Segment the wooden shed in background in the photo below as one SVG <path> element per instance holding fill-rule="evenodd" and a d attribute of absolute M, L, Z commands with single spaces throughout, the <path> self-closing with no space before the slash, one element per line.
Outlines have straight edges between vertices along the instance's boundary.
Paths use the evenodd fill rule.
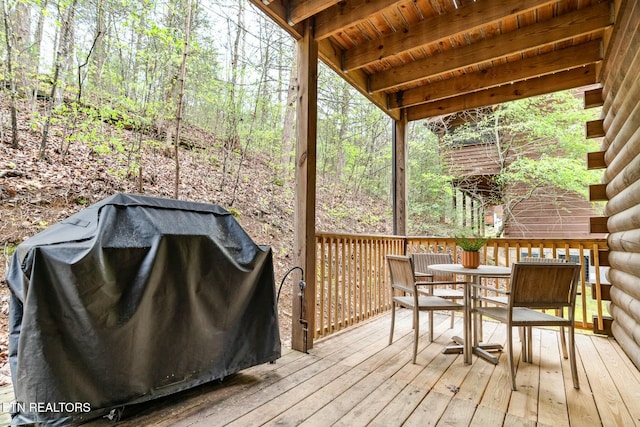
<path fill-rule="evenodd" d="M 530 144 L 526 135 L 510 138 L 508 143 L 501 149 L 495 142 L 494 132 L 475 134 L 474 138 L 447 144 L 444 137 L 445 132 L 455 134 L 456 127 L 475 123 L 476 117 L 468 111 L 459 115 L 455 114 L 438 120 L 441 138 L 440 149 L 446 164 L 447 174 L 453 177 L 452 183 L 455 194 L 454 207 L 458 214 L 458 225 L 480 231 L 491 225 L 495 231 L 504 227 L 501 237 L 518 239 L 571 238 L 604 238 L 605 234 L 592 232 L 590 228 L 590 218 L 600 214 L 601 210 L 596 208 L 592 203 L 603 199 L 593 197 L 590 201 L 580 194 L 549 186 L 533 188 L 522 183 L 510 186 L 504 195 L 497 182 L 497 176 L 515 160 L 523 154 L 534 159 L 539 153 L 535 145 Z M 583 91 L 579 91 L 579 96 L 583 98 Z M 481 114 L 492 114 L 489 110 Z"/>
<path fill-rule="evenodd" d="M 317 70 L 319 58 L 394 120 L 394 234 L 405 235 L 407 222 L 406 131 L 408 122 L 556 91 L 601 84 L 601 89 L 587 93 L 585 106 L 603 105 L 603 119 L 587 125 L 589 135 L 602 137 L 602 151 L 589 156 L 589 168 L 605 167 L 604 182 L 594 184 L 593 193 L 607 199 L 604 217 L 590 219 L 591 231 L 608 232 L 613 328 L 614 336 L 636 365 L 640 367 L 640 78 L 640 2 L 635 0 L 261 0 L 250 0 L 297 40 L 298 62 L 295 253 L 299 264 L 308 272 L 315 271 L 315 235 Z M 298 322 L 299 314 L 315 312 L 315 278 L 309 273 L 304 302 L 294 297 L 292 347 L 299 350 L 314 345 L 304 340 L 306 329 L 314 330 L 313 316 L 307 316 L 307 323 Z"/>

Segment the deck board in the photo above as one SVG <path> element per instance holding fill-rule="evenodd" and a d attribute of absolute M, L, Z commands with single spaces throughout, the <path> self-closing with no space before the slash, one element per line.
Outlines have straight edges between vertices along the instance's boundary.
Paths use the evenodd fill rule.
<path fill-rule="evenodd" d="M 624 404 L 618 387 L 611 376 L 608 369 L 603 365 L 603 361 L 592 340 L 585 339 L 585 336 L 576 336 L 576 345 L 579 352 L 583 355 L 587 355 L 582 357 L 583 364 L 593 391 L 593 394 L 603 425 L 618 425 L 622 426 L 631 425 L 636 425 L 627 408 Z"/>
<path fill-rule="evenodd" d="M 640 382 L 640 372 L 633 366 L 628 358 L 617 352 L 614 346 L 617 346 L 613 340 L 608 340 L 606 344 L 600 345 L 596 347 L 601 359 L 607 361 L 607 370 L 613 381 L 616 385 L 624 404 L 634 420 L 640 420 L 640 405 L 636 404 L 640 401 L 640 389 L 634 386 Z"/>
<path fill-rule="evenodd" d="M 538 413 L 539 379 L 540 377 L 540 348 L 539 331 L 534 327 L 532 340 L 533 350 L 533 362 L 529 363 L 523 362 L 521 358 L 521 346 L 514 336 L 514 362 L 516 365 L 516 384 L 518 388 L 518 393 L 511 393 L 508 414 L 514 416 L 516 420 L 531 420 L 537 423 Z M 505 363 L 501 364 L 507 373 L 508 388 L 510 389 L 510 382 L 508 370 L 508 363 L 505 356 Z"/>
<path fill-rule="evenodd" d="M 584 370 L 581 354 L 577 347 L 576 353 L 580 390 L 576 390 L 573 386 L 570 365 L 568 361 L 564 361 L 563 366 L 563 373 L 570 424 L 574 426 L 587 425 L 600 425 L 600 419 L 590 383 Z M 608 340 L 605 338 L 598 339 L 599 345 L 607 345 Z"/>
<path fill-rule="evenodd" d="M 421 317 L 421 335 L 417 364 L 411 364 L 412 329 L 409 311 L 399 310 L 393 343 L 388 345 L 390 315 L 383 315 L 343 332 L 316 342 L 308 354 L 287 350 L 276 363 L 252 367 L 224 380 L 126 409 L 123 420 L 115 423 L 102 419 L 86 424 L 95 427 L 113 426 L 275 426 L 478 426 L 526 426 L 639 425 L 640 407 L 634 404 L 640 399 L 640 373 L 624 354 L 613 339 L 584 334 L 577 334 L 578 367 L 581 389 L 575 390 L 572 383 L 569 362 L 562 358 L 558 333 L 549 329 L 533 329 L 533 364 L 520 361 L 520 344 L 516 334 L 514 339 L 518 391 L 511 392 L 506 353 L 499 354 L 499 365 L 493 365 L 474 356 L 472 365 L 464 365 L 461 355 L 441 353 L 442 347 L 451 341 L 452 335 L 461 335 L 462 321 L 457 317 L 454 329 L 449 329 L 449 314 L 436 315 L 433 344 L 427 341 L 426 315 Z M 487 341 L 505 343 L 507 330 L 501 324 L 485 321 L 484 336 Z M 8 408 L 12 399 L 11 387 L 0 388 L 3 407 Z M 9 416 L 4 413 L 0 425 L 6 425 Z"/>
<path fill-rule="evenodd" d="M 557 427 L 569 427 L 569 421 L 562 366 L 561 360 L 564 360 L 561 354 L 561 345 L 558 338 L 559 336 L 558 332 L 553 330 L 540 330 L 540 344 L 541 352 L 547 356 L 540 359 L 540 370 L 545 379 L 540 381 L 539 386 L 538 423 L 553 425 Z"/>

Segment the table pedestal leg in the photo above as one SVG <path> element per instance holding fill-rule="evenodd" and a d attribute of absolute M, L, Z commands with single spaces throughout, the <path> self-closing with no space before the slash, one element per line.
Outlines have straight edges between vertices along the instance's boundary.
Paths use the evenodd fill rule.
<path fill-rule="evenodd" d="M 489 352 L 493 351 L 502 351 L 503 346 L 499 344 L 489 344 L 491 343 L 481 344 L 483 343 L 472 346 L 472 353 L 494 364 L 498 365 L 498 358 Z M 456 344 L 446 346 L 442 351 L 443 354 L 457 354 L 464 353 L 464 349 L 465 339 L 455 336 L 451 339 Z"/>

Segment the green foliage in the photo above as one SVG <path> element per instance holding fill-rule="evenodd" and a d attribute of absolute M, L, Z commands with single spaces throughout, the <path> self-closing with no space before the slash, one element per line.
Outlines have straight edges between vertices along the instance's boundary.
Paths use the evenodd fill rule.
<path fill-rule="evenodd" d="M 366 215 L 362 215 L 361 206 L 348 206 L 345 204 L 337 203 L 332 205 L 325 204 L 322 208 L 323 212 L 336 223 L 339 228 L 342 227 L 343 223 L 350 221 L 354 218 L 358 218 L 359 224 L 366 226 L 374 226 L 382 221 L 380 214 L 376 214 L 369 211 Z"/>
<path fill-rule="evenodd" d="M 234 218 L 239 219 L 241 218 L 241 212 L 236 208 L 232 207 L 228 207 L 227 210 L 230 214 L 231 213 Z"/>
<path fill-rule="evenodd" d="M 15 251 L 17 248 L 17 246 L 11 245 L 6 245 L 5 248 L 5 253 L 7 256 L 7 258 L 12 256 Z"/>
<path fill-rule="evenodd" d="M 476 252 L 480 250 L 491 238 L 480 237 L 478 236 L 472 237 L 460 235 L 460 236 L 453 237 L 456 243 L 462 250 L 470 252 Z"/>
<path fill-rule="evenodd" d="M 588 183 L 597 182 L 599 171 L 588 171 L 584 165 L 584 160 L 573 158 L 551 157 L 546 154 L 536 160 L 525 157 L 520 157 L 513 161 L 496 179 L 502 187 L 513 186 L 518 183 L 523 184 L 530 188 L 537 188 L 550 186 L 587 197 Z"/>
<path fill-rule="evenodd" d="M 447 175 L 440 156 L 437 136 L 433 133 L 429 132 L 428 128 L 419 123 L 409 126 L 409 151 L 408 160 L 409 164 L 408 175 L 410 192 L 408 191 L 410 227 L 411 233 L 420 234 L 432 234 L 442 235 L 447 233 L 454 225 L 450 220 L 453 216 L 452 203 L 452 194 L 451 178 Z"/>

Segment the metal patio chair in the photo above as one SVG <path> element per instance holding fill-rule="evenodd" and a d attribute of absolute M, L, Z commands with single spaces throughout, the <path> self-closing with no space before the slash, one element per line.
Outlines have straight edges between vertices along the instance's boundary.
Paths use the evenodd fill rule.
<path fill-rule="evenodd" d="M 411 258 L 406 256 L 392 255 L 386 255 L 390 273 L 390 281 L 392 297 L 391 327 L 389 339 L 389 346 L 393 341 L 393 337 L 395 322 L 395 304 L 413 310 L 413 325 L 414 333 L 413 354 L 412 363 L 416 363 L 419 334 L 419 311 L 426 311 L 432 312 L 438 310 L 447 311 L 464 309 L 464 305 L 433 295 L 425 295 L 420 293 L 417 288 L 418 284 L 422 285 L 424 283 L 416 282 L 413 264 Z M 429 328 L 429 340 L 433 342 L 433 319 L 430 315 Z"/>
<path fill-rule="evenodd" d="M 576 294 L 579 285 L 580 265 L 569 263 L 525 263 L 519 262 L 513 264 L 510 280 L 510 289 L 507 293 L 508 301 L 507 305 L 491 307 L 481 306 L 474 307 L 475 312 L 507 324 L 507 344 L 512 390 L 517 390 L 515 379 L 515 368 L 513 354 L 513 346 L 512 327 L 518 327 L 529 328 L 533 326 L 553 326 L 560 327 L 560 333 L 564 336 L 563 328 L 568 328 L 569 334 L 569 356 L 574 387 L 579 390 L 579 383 L 577 373 L 575 350 L 574 317 Z M 557 309 L 557 315 L 553 315 L 540 310 L 550 308 Z M 568 309 L 568 318 L 563 317 L 564 309 Z"/>

